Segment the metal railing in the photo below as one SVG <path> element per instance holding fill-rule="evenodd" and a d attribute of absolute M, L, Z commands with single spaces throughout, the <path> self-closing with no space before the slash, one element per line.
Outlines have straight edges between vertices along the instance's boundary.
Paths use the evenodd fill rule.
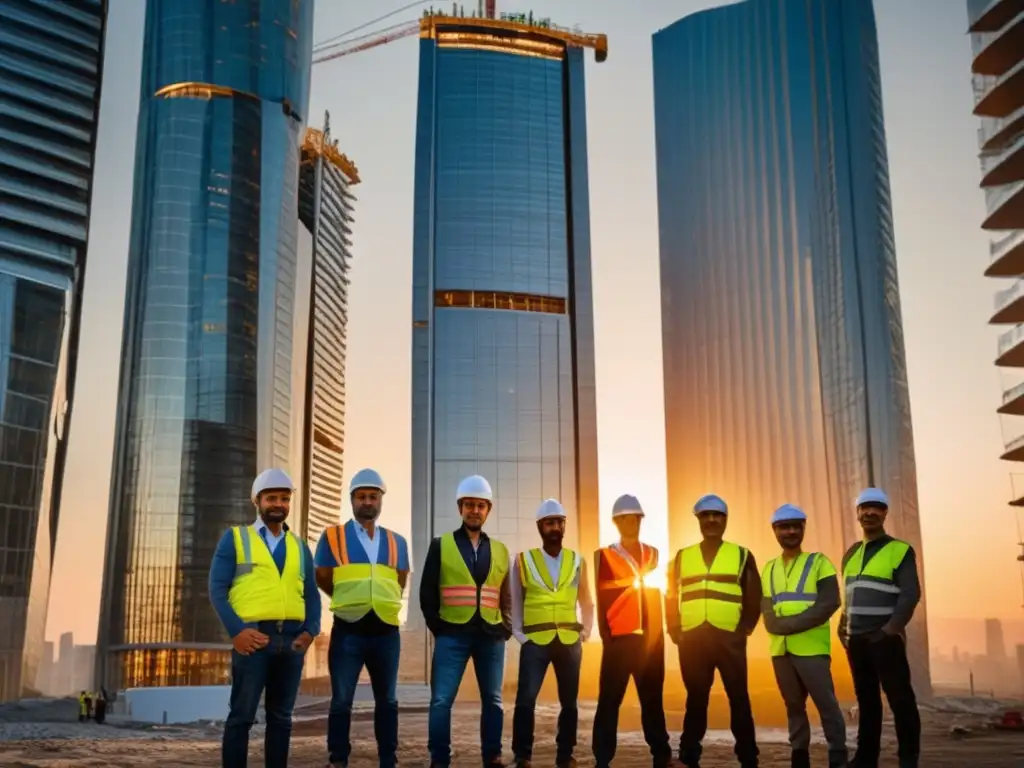
<path fill-rule="evenodd" d="M 1024 295 L 1024 280 L 1018 278 L 1012 285 L 1007 288 L 996 293 L 994 297 L 994 308 L 995 312 L 999 312 L 1010 304 L 1022 295 Z"/>
<path fill-rule="evenodd" d="M 998 357 L 1000 357 L 1024 340 L 1024 324 L 1019 324 L 998 336 Z"/>
<path fill-rule="evenodd" d="M 1024 229 L 1012 231 L 998 240 L 994 240 L 990 242 L 990 262 L 994 263 L 1015 248 L 1024 243 Z"/>

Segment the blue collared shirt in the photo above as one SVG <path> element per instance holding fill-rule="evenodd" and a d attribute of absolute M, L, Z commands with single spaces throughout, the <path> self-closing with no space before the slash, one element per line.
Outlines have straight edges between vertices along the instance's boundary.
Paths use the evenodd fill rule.
<path fill-rule="evenodd" d="M 215 551 L 211 565 L 208 584 L 211 603 L 229 636 L 233 638 L 245 628 L 257 628 L 256 622 L 244 622 L 230 605 L 228 595 L 235 576 L 236 558 L 233 532 L 230 528 L 222 537 Z M 315 638 L 320 632 L 321 602 L 315 579 L 315 572 L 312 555 L 307 544 L 301 541 L 301 551 L 305 561 L 304 569 L 305 575 L 303 593 L 306 612 L 305 622 L 286 622 L 289 626 L 285 631 L 307 632 Z M 254 526 L 273 557 L 279 572 L 283 572 L 287 547 L 279 546 L 289 528 L 284 524 L 281 535 L 274 537 L 261 520 Z"/>

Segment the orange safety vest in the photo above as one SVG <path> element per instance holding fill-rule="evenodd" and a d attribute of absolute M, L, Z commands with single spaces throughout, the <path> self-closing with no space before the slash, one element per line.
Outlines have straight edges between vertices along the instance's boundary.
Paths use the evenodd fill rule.
<path fill-rule="evenodd" d="M 597 576 L 597 588 L 600 604 L 604 609 L 609 632 L 613 637 L 642 633 L 644 629 L 644 577 L 656 568 L 658 563 L 658 551 L 655 547 L 640 543 L 641 559 L 638 564 L 632 555 L 619 543 L 600 550 L 600 564 Z"/>

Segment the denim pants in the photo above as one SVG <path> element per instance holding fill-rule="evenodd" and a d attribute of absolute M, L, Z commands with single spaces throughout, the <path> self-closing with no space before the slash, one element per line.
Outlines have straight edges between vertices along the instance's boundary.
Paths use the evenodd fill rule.
<path fill-rule="evenodd" d="M 225 724 L 222 743 L 222 768 L 246 768 L 250 730 L 255 721 L 260 700 L 263 695 L 266 715 L 265 748 L 265 768 L 287 768 L 292 724 L 292 713 L 298 692 L 304 660 L 304 653 L 293 650 L 292 645 L 298 633 L 279 631 L 277 622 L 261 622 L 258 627 L 259 631 L 269 636 L 270 641 L 267 646 L 246 656 L 232 650 L 232 682 L 230 698 L 230 711 Z"/>
<path fill-rule="evenodd" d="M 558 719 L 556 742 L 557 748 L 556 763 L 560 765 L 566 763 L 572 758 L 577 742 L 578 720 L 578 696 L 582 655 L 582 644 L 565 645 L 557 639 L 544 646 L 529 641 L 521 647 L 517 690 L 513 722 L 512 750 L 517 761 L 531 761 L 534 741 L 535 711 L 537 699 L 549 666 L 553 666 L 556 679 L 560 711 Z"/>
<path fill-rule="evenodd" d="M 436 636 L 431 669 L 431 694 L 428 723 L 428 747 L 432 763 L 442 766 L 451 765 L 451 710 L 469 660 L 473 660 L 481 701 L 480 730 L 483 764 L 487 765 L 501 757 L 503 724 L 502 691 L 506 641 L 480 633 L 467 633 Z"/>
<path fill-rule="evenodd" d="M 398 721 L 397 683 L 400 652 L 400 631 L 374 635 L 358 635 L 346 630 L 342 622 L 336 618 L 332 629 L 329 652 L 329 667 L 332 691 L 327 732 L 327 745 L 330 763 L 346 767 L 351 753 L 350 731 L 353 702 L 361 671 L 365 665 L 369 675 L 375 703 L 374 714 L 374 732 L 377 744 L 378 757 L 381 768 L 393 768 L 397 765 Z"/>

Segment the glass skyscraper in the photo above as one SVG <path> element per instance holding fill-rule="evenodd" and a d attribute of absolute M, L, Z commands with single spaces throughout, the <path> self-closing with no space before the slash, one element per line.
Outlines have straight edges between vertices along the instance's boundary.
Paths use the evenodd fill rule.
<path fill-rule="evenodd" d="M 892 219 L 875 16 L 867 0 L 750 0 L 688 16 L 654 35 L 653 50 L 670 536 L 674 548 L 699 539 L 691 512 L 694 501 L 707 491 L 721 493 L 730 503 L 729 537 L 751 548 L 762 563 L 779 549 L 768 522 L 771 512 L 785 501 L 800 504 L 810 517 L 806 547 L 826 552 L 835 562 L 859 537 L 853 499 L 868 484 L 884 487 L 892 501 L 886 529 L 921 549 L 915 464 Z M 928 646 L 923 602 L 910 629 L 916 684 L 928 687 Z"/>
<path fill-rule="evenodd" d="M 496 505 L 486 529 L 514 552 L 537 544 L 535 509 L 545 497 L 559 497 L 570 515 L 566 544 L 591 552 L 598 542 L 596 419 L 584 67 L 584 47 L 594 47 L 599 61 L 608 53 L 604 36 L 581 36 L 529 16 L 506 16 L 501 19 L 433 16 L 422 20 L 415 167 L 413 284 L 412 541 L 417 558 L 425 555 L 429 540 L 460 525 L 454 494 L 460 478 L 477 472 L 492 484 Z M 419 627 L 421 620 L 411 609 L 409 628 Z"/>
<path fill-rule="evenodd" d="M 107 3 L 103 0 L 84 0 L 74 3 L 42 3 L 29 0 L 0 0 L 0 618 L 0 701 L 14 699 L 34 689 L 43 651 L 53 553 L 61 504 L 69 422 L 76 378 L 83 282 L 89 230 Z"/>
<path fill-rule="evenodd" d="M 294 435 L 292 369 L 299 162 L 309 92 L 313 0 L 249 0 L 229 3 L 204 0 L 148 0 L 136 156 L 136 169 L 105 579 L 99 631 L 98 674 L 108 688 L 219 683 L 228 680 L 230 645 L 208 599 L 207 576 L 214 548 L 225 528 L 255 519 L 248 493 L 257 470 L 274 465 L 299 474 L 303 444 Z"/>

